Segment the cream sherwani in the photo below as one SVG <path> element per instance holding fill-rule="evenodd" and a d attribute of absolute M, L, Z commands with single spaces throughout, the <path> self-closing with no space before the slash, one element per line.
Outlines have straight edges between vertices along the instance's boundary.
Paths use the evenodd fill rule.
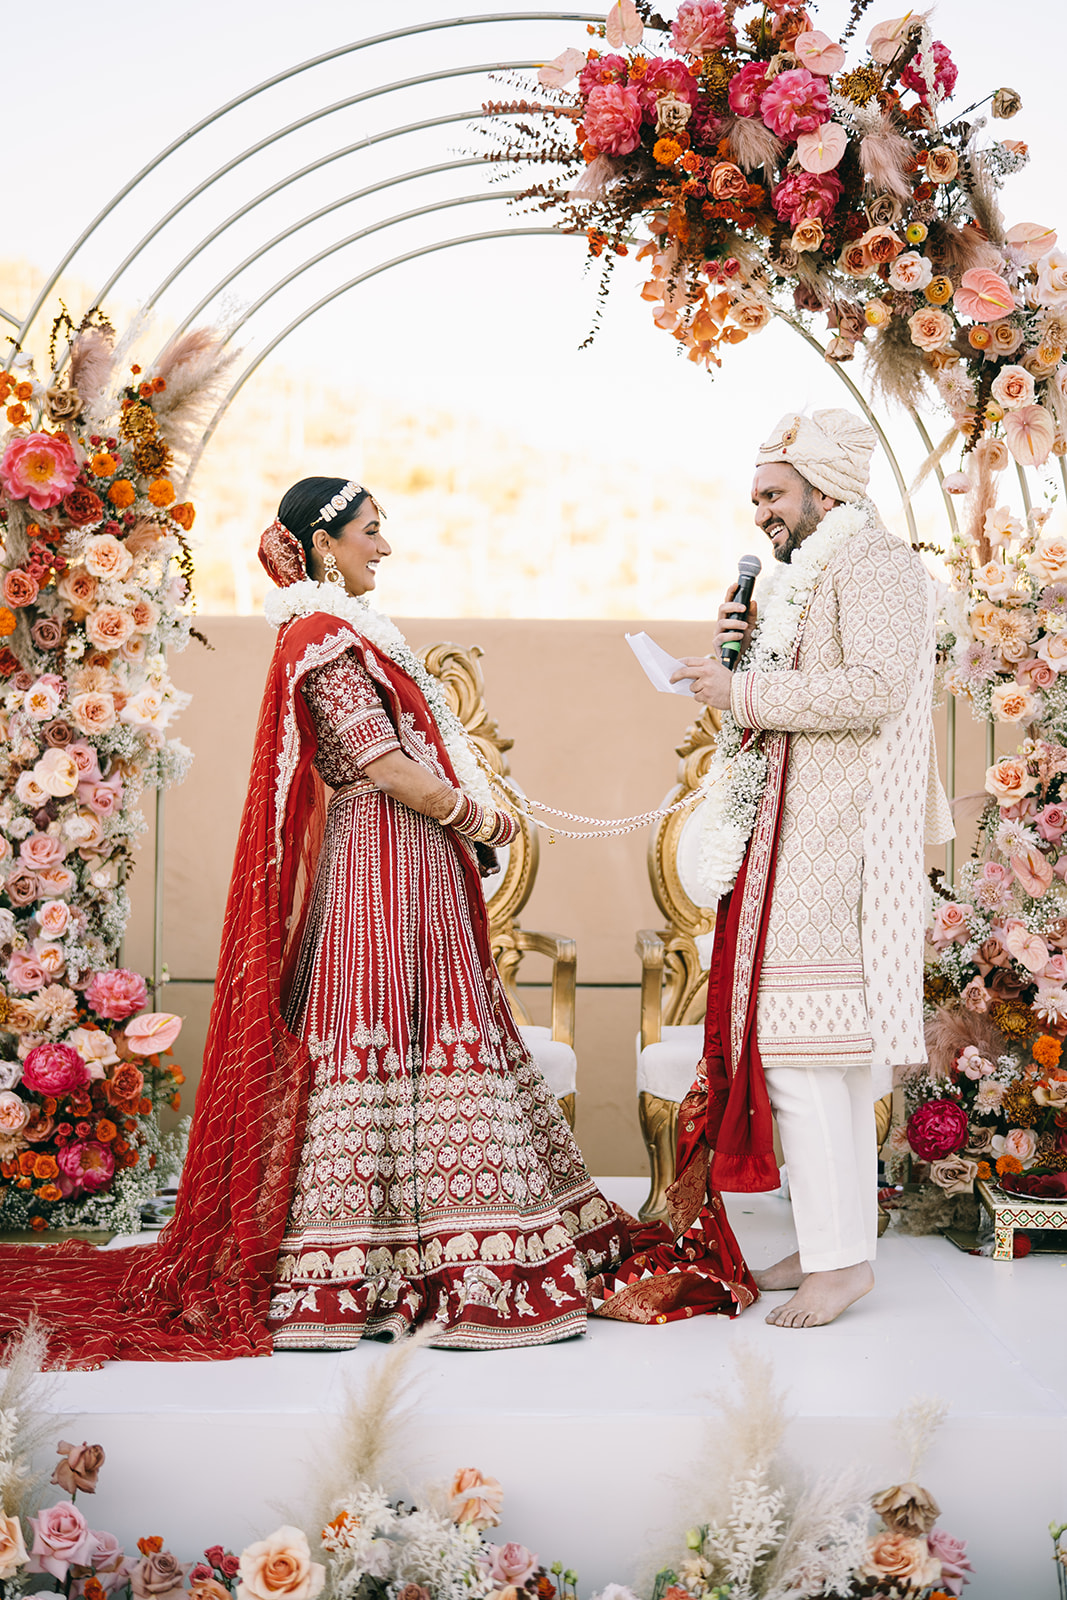
<path fill-rule="evenodd" d="M 931 718 L 935 641 L 933 584 L 917 554 L 881 526 L 867 526 L 838 547 L 817 587 L 803 628 L 796 670 L 736 673 L 731 708 L 740 726 L 792 733 L 775 880 L 757 1008 L 757 1042 L 766 1069 L 827 1063 L 872 1066 L 877 1094 L 886 1091 L 892 1066 L 923 1062 L 921 987 L 925 910 L 923 852 L 930 804 L 944 839 L 944 796 L 936 779 Z"/>

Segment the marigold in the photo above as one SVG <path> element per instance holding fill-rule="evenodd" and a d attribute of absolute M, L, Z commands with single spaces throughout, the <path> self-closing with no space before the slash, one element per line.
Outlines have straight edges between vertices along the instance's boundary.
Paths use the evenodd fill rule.
<path fill-rule="evenodd" d="M 990 1164 L 983 1160 L 978 1162 L 977 1178 L 984 1180 L 988 1180 L 992 1174 L 992 1170 Z"/>
<path fill-rule="evenodd" d="M 195 518 L 195 508 L 191 502 L 183 502 L 170 507 L 169 515 L 186 533 L 192 528 Z"/>
<path fill-rule="evenodd" d="M 48 1204 L 53 1204 L 59 1202 L 62 1198 L 62 1191 L 56 1184 L 48 1183 L 41 1186 L 37 1191 L 37 1199 Z"/>
<path fill-rule="evenodd" d="M 666 166 L 672 165 L 678 160 L 682 153 L 682 146 L 674 139 L 665 137 L 656 141 L 653 150 L 653 156 L 657 163 Z"/>
<path fill-rule="evenodd" d="M 148 488 L 148 498 L 153 505 L 161 508 L 170 504 L 175 498 L 175 491 L 171 482 L 165 478 L 157 478 Z"/>
<path fill-rule="evenodd" d="M 42 1181 L 52 1180 L 58 1176 L 58 1167 L 54 1158 L 48 1155 L 41 1155 L 36 1157 L 33 1168 L 33 1176 Z"/>
<path fill-rule="evenodd" d="M 1008 1155 L 1001 1155 L 996 1162 L 996 1170 L 999 1175 L 1020 1173 L 1023 1169 L 1022 1163 L 1018 1158 Z"/>
<path fill-rule="evenodd" d="M 1053 1036 L 1045 1034 L 1040 1036 L 1033 1044 L 1031 1052 L 1035 1061 L 1044 1068 L 1053 1068 L 1059 1065 L 1062 1053 L 1062 1043 Z"/>
<path fill-rule="evenodd" d="M 100 452 L 93 456 L 89 463 L 89 469 L 96 477 L 104 477 L 111 476 L 118 468 L 120 463 L 116 457 L 109 452 Z"/>
<path fill-rule="evenodd" d="M 108 491 L 108 497 L 114 506 L 119 509 L 125 509 L 132 505 L 137 496 L 132 484 L 126 479 L 117 479 L 110 487 Z"/>
<path fill-rule="evenodd" d="M 29 413 L 25 407 L 20 403 L 8 407 L 6 412 L 7 420 L 14 426 L 18 426 L 23 424 L 29 420 Z"/>
<path fill-rule="evenodd" d="M 13 633 L 17 625 L 17 620 L 13 612 L 8 607 L 0 606 L 0 637 L 7 637 Z"/>

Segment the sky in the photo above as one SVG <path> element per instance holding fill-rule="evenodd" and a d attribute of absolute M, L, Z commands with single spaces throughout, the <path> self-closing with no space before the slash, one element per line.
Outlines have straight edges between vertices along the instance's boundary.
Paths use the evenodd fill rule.
<path fill-rule="evenodd" d="M 281 329 L 341 283 L 425 243 L 517 224 L 484 163 L 394 184 L 395 176 L 470 158 L 485 145 L 475 126 L 464 121 L 384 140 L 384 132 L 522 92 L 471 73 L 383 93 L 383 86 L 452 69 L 543 60 L 589 40 L 581 23 L 545 19 L 441 29 L 353 51 L 270 89 L 185 142 L 119 205 L 71 264 L 78 281 L 100 287 L 132 253 L 107 302 L 127 309 L 155 299 L 158 339 L 207 300 L 206 312 L 242 316 L 291 272 L 295 279 L 246 320 L 241 336 L 248 361 Z M 600 335 L 591 349 L 581 350 L 595 307 L 596 280 L 586 271 L 584 243 L 556 235 L 481 242 L 429 255 L 373 277 L 303 323 L 277 354 L 314 380 L 472 414 L 548 451 L 583 449 L 609 463 L 639 456 L 707 477 L 711 542 L 723 496 L 746 501 L 754 449 L 782 412 L 808 405 L 849 403 L 834 371 L 780 325 L 728 352 L 713 377 L 678 358 L 674 342 L 653 327 L 638 262 L 621 261 Z M 163 148 L 228 100 L 302 61 L 377 34 L 448 18 L 450 9 L 421 0 L 304 0 L 184 0 L 178 9 L 111 0 L 102 21 L 71 0 L 52 0 L 46 49 L 33 7 L 10 8 L 4 22 L 5 105 L 8 136 L 2 253 L 51 268 L 102 206 Z M 989 0 L 941 0 L 932 22 L 959 64 L 958 111 L 1005 82 L 1021 92 L 1024 111 L 995 132 L 1028 141 L 1032 163 L 1003 192 L 1007 221 L 1067 222 L 1057 45 L 1062 26 L 1060 0 L 1033 0 L 1011 9 Z M 906 476 L 923 454 L 909 423 L 886 419 Z M 489 193 L 495 197 L 376 229 L 378 223 L 424 204 Z M 349 149 L 224 226 L 231 214 L 301 168 Z M 848 7 L 832 0 L 815 12 L 816 24 L 836 37 Z M 886 464 L 878 462 L 873 488 L 891 515 L 896 498 Z M 670 539 L 670 514 L 649 521 L 649 541 Z M 520 7 L 472 0 L 465 18 Z M 893 11 L 875 3 L 860 23 L 859 36 Z M 146 249 L 135 248 L 173 207 L 175 215 Z M 231 161 L 234 169 L 187 202 L 185 198 Z M 323 208 L 332 208 L 285 239 L 286 230 Z M 321 110 L 355 95 L 363 101 L 316 117 Z M 348 470 L 373 478 L 373 461 L 357 461 Z M 273 141 L 277 131 L 307 117 L 307 125 Z M 339 242 L 371 226 L 377 231 L 334 250 Z M 212 301 L 212 290 L 231 273 L 234 282 Z M 163 294 L 159 286 L 191 257 Z M 345 199 L 385 182 L 378 194 Z"/>

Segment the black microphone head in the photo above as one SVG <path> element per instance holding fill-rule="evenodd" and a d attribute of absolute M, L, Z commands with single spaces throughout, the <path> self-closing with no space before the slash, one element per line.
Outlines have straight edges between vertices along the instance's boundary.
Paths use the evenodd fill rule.
<path fill-rule="evenodd" d="M 762 567 L 760 559 L 753 555 L 745 555 L 739 560 L 738 571 L 740 576 L 748 576 L 754 578 L 760 574 Z"/>

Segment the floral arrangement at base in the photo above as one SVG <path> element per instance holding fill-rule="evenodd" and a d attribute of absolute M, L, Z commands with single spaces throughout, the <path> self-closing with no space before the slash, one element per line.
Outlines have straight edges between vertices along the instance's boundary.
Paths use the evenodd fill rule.
<path fill-rule="evenodd" d="M 1004 224 L 997 191 L 1028 159 L 1026 144 L 1002 137 L 983 142 L 987 110 L 1000 122 L 1021 110 L 1019 94 L 1005 87 L 948 118 L 941 113 L 956 88 L 957 66 L 923 11 L 877 20 L 851 65 L 854 36 L 871 0 L 855 0 L 839 42 L 817 28 L 814 8 L 786 0 L 683 0 L 669 21 L 642 0 L 616 0 L 586 53 L 570 47 L 539 71 L 541 99 L 491 103 L 484 108 L 496 127 L 492 160 L 539 170 L 518 203 L 558 214 L 564 229 L 587 233 L 590 253 L 609 269 L 639 226 L 649 235 L 638 253 L 651 273 L 641 293 L 690 360 L 709 368 L 721 364 L 721 350 L 761 331 L 777 313 L 806 326 L 821 312 L 830 331 L 827 359 L 843 363 L 863 349 L 876 388 L 912 407 L 927 399 L 952 416 L 953 430 L 939 454 L 959 435 L 967 455 L 982 438 L 999 440 L 1025 466 L 1067 449 L 1067 259 L 1045 223 Z"/>
<path fill-rule="evenodd" d="M 1067 1532 L 1067 1523 L 1062 1524 L 1050 1523 L 1049 1532 L 1053 1542 L 1053 1559 L 1056 1565 L 1058 1592 L 1060 1600 L 1067 1600 L 1067 1545 L 1064 1541 L 1064 1536 Z"/>
<path fill-rule="evenodd" d="M 64 315 L 52 331 L 53 371 L 43 381 L 21 351 L 0 380 L 7 430 L 0 438 L 0 1230 L 84 1229 L 138 1230 L 141 1205 L 176 1168 L 178 1140 L 161 1138 L 156 1115 L 163 1106 L 177 1107 L 182 1075 L 169 1054 L 182 1023 L 168 1013 L 146 1013 L 146 982 L 117 959 L 130 912 L 125 884 L 144 821 L 137 804 L 145 790 L 181 780 L 192 756 L 167 730 L 187 701 L 168 678 L 166 655 L 188 643 L 193 507 L 176 496 L 174 463 L 190 446 L 226 363 L 217 334 L 197 330 L 168 346 L 147 375 L 136 364 L 121 376 L 111 326 L 97 313 L 75 328 Z M 67 355 L 54 362 L 58 335 L 67 335 Z"/>

